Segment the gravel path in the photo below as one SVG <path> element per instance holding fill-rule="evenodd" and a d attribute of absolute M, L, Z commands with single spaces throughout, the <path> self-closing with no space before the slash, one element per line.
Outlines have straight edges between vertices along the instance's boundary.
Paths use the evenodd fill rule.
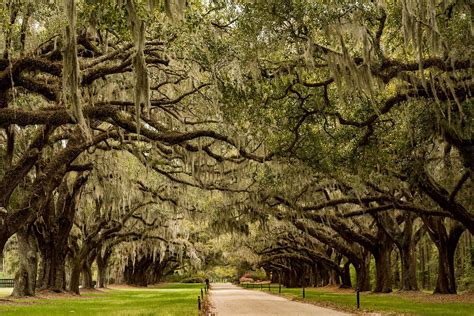
<path fill-rule="evenodd" d="M 249 315 L 254 316 L 275 315 L 288 316 L 286 315 L 297 316 L 346 316 L 351 314 L 341 312 L 304 303 L 292 301 L 275 295 L 268 294 L 263 292 L 243 289 L 230 284 L 212 284 L 212 288 L 210 292 L 211 301 L 213 306 L 213 311 L 219 316 L 226 316 Z"/>

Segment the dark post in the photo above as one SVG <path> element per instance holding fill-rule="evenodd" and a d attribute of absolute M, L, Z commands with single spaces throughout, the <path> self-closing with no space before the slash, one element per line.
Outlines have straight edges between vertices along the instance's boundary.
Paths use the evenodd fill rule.
<path fill-rule="evenodd" d="M 271 290 L 271 280 L 269 284 L 268 282 L 268 288 L 270 292 Z"/>
<path fill-rule="evenodd" d="M 261 282 L 260 285 L 261 291 L 263 288 L 263 284 Z"/>
<path fill-rule="evenodd" d="M 198 296 L 198 310 L 201 310 L 201 298 L 202 297 Z"/>
<path fill-rule="evenodd" d="M 356 293 L 357 309 L 361 308 L 360 307 L 360 292 L 359 288 L 356 289 Z"/>
<path fill-rule="evenodd" d="M 303 298 L 305 298 L 305 292 L 306 274 L 303 274 L 303 278 L 302 283 L 303 291 L 302 295 L 303 293 Z"/>
<path fill-rule="evenodd" d="M 200 291 L 201 289 L 201 298 L 202 300 L 204 295 L 203 294 L 203 289 L 201 287 Z"/>

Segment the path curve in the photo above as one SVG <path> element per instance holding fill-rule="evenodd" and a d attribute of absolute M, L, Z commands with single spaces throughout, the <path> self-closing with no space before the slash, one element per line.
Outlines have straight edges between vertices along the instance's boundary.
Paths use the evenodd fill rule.
<path fill-rule="evenodd" d="M 258 291 L 243 289 L 234 285 L 223 283 L 214 283 L 210 292 L 210 296 L 213 307 L 213 311 L 218 316 L 236 316 L 240 315 L 263 316 L 269 315 L 290 316 L 315 316 L 319 315 L 323 316 L 343 316 L 352 315 L 342 312 L 336 311 L 331 309 L 319 307 L 314 305 L 289 300 L 279 296 L 273 295 Z"/>

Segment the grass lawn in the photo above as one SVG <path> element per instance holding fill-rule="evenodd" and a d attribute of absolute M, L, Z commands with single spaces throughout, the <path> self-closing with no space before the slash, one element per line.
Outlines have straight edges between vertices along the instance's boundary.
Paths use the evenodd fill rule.
<path fill-rule="evenodd" d="M 3 303 L 0 300 L 0 314 L 5 315 L 104 315 L 122 316 L 129 315 L 140 315 L 144 316 L 153 315 L 198 315 L 197 302 L 197 298 L 200 294 L 200 288 L 204 286 L 201 284 L 165 284 L 155 288 L 133 288 L 115 289 L 102 293 L 87 293 L 80 297 L 73 297 L 69 296 L 56 298 L 24 299 Z"/>
<path fill-rule="evenodd" d="M 434 295 L 423 293 L 395 293 L 389 294 L 383 294 L 361 293 L 360 297 L 361 311 L 374 312 L 397 313 L 412 315 L 441 316 L 455 315 L 458 316 L 474 316 L 474 300 L 472 295 Z M 319 305 L 339 308 L 350 311 L 356 311 L 356 293 L 350 290 L 341 290 L 334 288 L 307 288 L 305 291 L 305 301 L 317 302 Z M 282 288 L 282 295 L 292 299 L 302 299 L 302 288 Z M 278 285 L 272 284 L 271 293 L 278 294 Z M 268 288 L 264 286 L 262 291 L 268 292 Z"/>

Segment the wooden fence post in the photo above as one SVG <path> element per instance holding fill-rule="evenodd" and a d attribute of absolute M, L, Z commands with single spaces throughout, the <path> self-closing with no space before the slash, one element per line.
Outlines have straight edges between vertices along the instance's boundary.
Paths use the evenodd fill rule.
<path fill-rule="evenodd" d="M 306 274 L 307 273 L 303 274 L 302 287 L 303 287 L 302 291 L 303 290 L 302 294 L 303 296 L 303 300 L 305 297 L 305 292 L 306 278 Z"/>
<path fill-rule="evenodd" d="M 356 291 L 356 295 L 357 309 L 361 308 L 360 307 L 360 291 L 358 287 Z"/>

